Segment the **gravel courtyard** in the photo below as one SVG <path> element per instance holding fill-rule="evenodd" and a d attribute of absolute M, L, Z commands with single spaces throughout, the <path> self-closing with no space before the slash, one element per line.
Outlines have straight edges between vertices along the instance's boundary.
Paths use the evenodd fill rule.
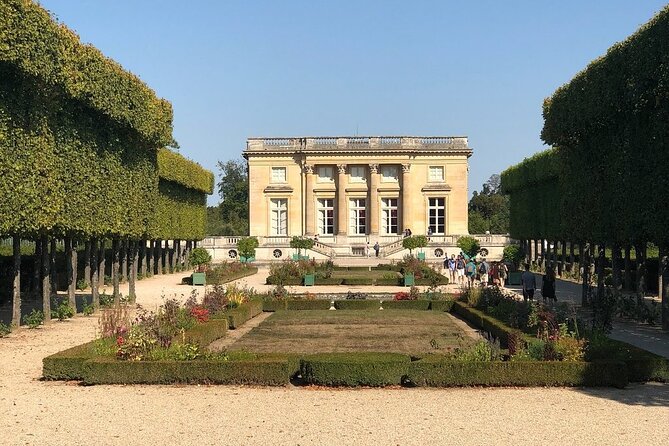
<path fill-rule="evenodd" d="M 0 342 L 0 445 L 84 445 L 193 444 L 210 445 L 235 444 L 325 445 L 329 444 L 390 445 L 431 444 L 480 445 L 498 444 L 669 445 L 669 384 L 632 385 L 625 389 L 515 389 L 383 389 L 263 388 L 208 386 L 84 386 L 74 383 L 40 381 L 42 357 L 87 341 L 95 336 L 97 318 L 79 317 L 66 322 L 56 322 L 37 330 L 20 329 Z M 138 302 L 151 306 L 159 303 L 161 294 L 190 294 L 190 287 L 178 286 L 181 274 L 155 277 L 138 282 Z"/>

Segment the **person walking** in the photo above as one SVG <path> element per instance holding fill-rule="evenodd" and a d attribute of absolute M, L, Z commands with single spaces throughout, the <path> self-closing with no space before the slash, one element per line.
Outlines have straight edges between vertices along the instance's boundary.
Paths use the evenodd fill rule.
<path fill-rule="evenodd" d="M 366 256 L 367 257 L 369 258 L 370 256 L 370 247 L 369 242 L 367 242 L 365 250 Z"/>
<path fill-rule="evenodd" d="M 486 286 L 488 285 L 489 277 L 490 267 L 486 260 L 486 258 L 483 258 L 481 263 L 478 268 L 478 271 L 480 275 L 480 279 L 481 285 L 485 287 Z"/>
<path fill-rule="evenodd" d="M 547 269 L 545 273 L 542 278 L 542 286 L 541 290 L 543 301 L 552 300 L 555 302 L 557 301 L 555 289 L 555 285 L 556 279 L 555 272 L 551 264 Z"/>
<path fill-rule="evenodd" d="M 457 262 L 454 254 L 452 254 L 450 259 L 448 259 L 448 267 L 450 278 L 450 283 L 455 283 L 456 281 L 456 264 Z"/>
<path fill-rule="evenodd" d="M 375 252 L 375 256 L 378 258 L 379 256 L 380 246 L 378 242 L 379 241 L 376 241 L 373 248 Z"/>
<path fill-rule="evenodd" d="M 469 287 L 473 286 L 476 276 L 477 270 L 477 266 L 475 261 L 474 258 L 470 258 L 467 264 L 466 265 L 466 274 L 468 281 Z"/>
<path fill-rule="evenodd" d="M 456 260 L 456 270 L 457 274 L 458 284 L 463 285 L 465 280 L 465 263 L 464 258 L 460 255 L 459 254 Z"/>
<path fill-rule="evenodd" d="M 530 270 L 529 265 L 527 262 L 525 265 L 525 270 L 521 276 L 521 281 L 523 293 L 523 297 L 525 301 L 533 300 L 536 287 L 536 278 L 534 274 Z"/>
<path fill-rule="evenodd" d="M 503 261 L 499 263 L 498 268 L 498 273 L 500 286 L 504 286 L 506 283 L 506 279 L 508 275 L 508 267 Z"/>

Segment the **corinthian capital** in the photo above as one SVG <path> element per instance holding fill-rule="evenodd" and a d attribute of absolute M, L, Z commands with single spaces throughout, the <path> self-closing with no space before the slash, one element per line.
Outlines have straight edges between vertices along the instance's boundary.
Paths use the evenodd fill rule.
<path fill-rule="evenodd" d="M 377 174 L 378 172 L 378 164 L 369 164 L 370 172 L 373 174 Z"/>
<path fill-rule="evenodd" d="M 402 168 L 403 172 L 407 173 L 410 172 L 411 164 L 402 164 Z"/>
<path fill-rule="evenodd" d="M 337 166 L 339 175 L 340 174 L 344 174 L 346 173 L 346 169 L 347 165 L 345 164 L 338 164 Z"/>
<path fill-rule="evenodd" d="M 309 174 L 313 174 L 314 172 L 314 165 L 309 164 L 305 164 L 304 167 L 304 169 L 305 173 Z"/>

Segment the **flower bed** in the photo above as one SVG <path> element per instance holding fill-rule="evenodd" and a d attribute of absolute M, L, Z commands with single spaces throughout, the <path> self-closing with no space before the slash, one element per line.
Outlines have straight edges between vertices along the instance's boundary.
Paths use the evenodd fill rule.
<path fill-rule="evenodd" d="M 207 283 L 213 285 L 221 285 L 236 280 L 256 274 L 258 271 L 258 267 L 238 262 L 224 262 L 213 267 L 207 271 Z"/>

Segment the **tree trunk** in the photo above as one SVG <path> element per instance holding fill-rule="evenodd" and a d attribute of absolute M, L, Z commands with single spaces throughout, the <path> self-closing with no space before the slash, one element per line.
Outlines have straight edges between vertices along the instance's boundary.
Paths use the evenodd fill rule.
<path fill-rule="evenodd" d="M 49 244 L 49 238 L 44 234 L 41 238 L 42 251 L 41 260 L 41 284 L 44 318 L 45 322 L 50 321 L 51 315 L 51 304 L 50 267 Z"/>
<path fill-rule="evenodd" d="M 174 241 L 174 247 L 176 254 L 176 261 L 175 261 L 177 269 L 181 269 L 182 265 L 183 255 L 181 244 L 181 240 L 178 239 Z"/>
<path fill-rule="evenodd" d="M 141 277 L 146 279 L 147 275 L 147 250 L 146 246 L 147 242 L 146 240 L 141 240 L 140 243 L 139 250 L 141 270 Z"/>
<path fill-rule="evenodd" d="M 583 282 L 582 283 L 582 297 L 581 306 L 589 306 L 589 298 L 590 276 L 589 274 L 590 270 L 589 266 L 590 260 L 590 245 L 586 244 L 584 247 L 581 243 L 580 258 L 583 272 L 582 273 Z"/>
<path fill-rule="evenodd" d="M 13 238 L 13 292 L 12 316 L 11 325 L 14 327 L 19 327 L 21 319 L 21 282 L 20 278 L 21 272 L 21 238 L 15 235 Z"/>
<path fill-rule="evenodd" d="M 541 246 L 540 247 L 541 253 L 540 270 L 545 271 L 546 263 L 546 243 L 545 239 L 541 239 L 540 242 Z"/>
<path fill-rule="evenodd" d="M 561 278 L 566 270 L 566 264 L 567 254 L 566 241 L 562 241 L 560 242 L 561 246 L 561 260 L 559 264 L 558 273 Z"/>
<path fill-rule="evenodd" d="M 624 284 L 623 286 L 625 290 L 630 291 L 632 290 L 632 286 L 631 265 L 631 248 L 628 244 L 626 247 L 625 245 L 624 264 Z"/>
<path fill-rule="evenodd" d="M 150 271 L 152 275 L 154 275 L 156 270 L 155 262 L 156 254 L 156 250 L 155 241 L 151 240 L 149 243 L 147 258 L 148 256 L 148 271 Z"/>
<path fill-rule="evenodd" d="M 33 260 L 32 292 L 33 298 L 36 300 L 41 297 L 41 273 L 42 263 L 41 259 L 42 255 L 41 238 L 37 238 L 35 241 L 35 252 Z"/>
<path fill-rule="evenodd" d="M 129 289 L 128 294 L 129 300 L 134 303 L 136 299 L 136 292 L 137 264 L 137 242 L 133 240 L 128 242 L 129 249 L 128 250 L 128 285 Z"/>
<path fill-rule="evenodd" d="M 57 244 L 57 240 L 53 237 L 50 242 L 50 255 L 49 259 L 50 263 L 50 274 L 51 294 L 55 296 L 57 293 L 57 271 L 56 264 Z"/>
<path fill-rule="evenodd" d="M 666 254 L 666 246 L 665 244 L 664 255 L 660 259 L 660 269 L 662 277 L 661 301 L 662 317 L 661 315 L 662 323 L 662 330 L 669 330 L 669 259 Z"/>
<path fill-rule="evenodd" d="M 645 266 L 646 242 L 640 242 L 635 245 L 636 261 L 636 275 L 637 273 L 636 287 L 637 299 L 639 304 L 643 304 L 646 290 L 646 275 Z"/>
<path fill-rule="evenodd" d="M 84 246 L 84 274 L 83 279 L 88 287 L 91 283 L 91 263 L 92 249 L 90 240 L 86 240 Z"/>
<path fill-rule="evenodd" d="M 120 249 L 120 242 L 118 238 L 114 238 L 112 241 L 112 274 L 113 294 L 115 306 L 116 305 L 120 304 Z"/>
<path fill-rule="evenodd" d="M 120 243 L 121 272 L 121 282 L 128 282 L 128 267 L 129 245 L 129 240 L 121 240 Z"/>
<path fill-rule="evenodd" d="M 574 244 L 571 240 L 569 243 L 570 259 L 569 264 L 570 262 L 570 271 L 573 274 L 574 265 L 575 261 Z"/>
<path fill-rule="evenodd" d="M 164 242 L 165 246 L 164 254 L 164 258 L 163 260 L 165 269 L 168 275 L 172 273 L 171 268 L 171 263 L 172 253 L 169 247 L 169 240 L 165 240 Z"/>
<path fill-rule="evenodd" d="M 68 236 L 67 238 L 66 236 L 64 242 L 66 258 L 66 263 L 68 286 L 68 299 L 71 307 L 76 311 L 76 297 L 77 265 L 77 257 L 72 238 Z"/>
<path fill-rule="evenodd" d="M 100 239 L 99 242 L 98 273 L 98 287 L 102 286 L 104 288 L 105 284 L 106 268 L 106 243 L 105 239 Z"/>
<path fill-rule="evenodd" d="M 605 250 L 607 245 L 604 243 L 598 245 L 597 270 L 597 292 L 596 297 L 599 303 L 602 301 L 604 293 L 605 270 L 606 256 Z"/>
<path fill-rule="evenodd" d="M 621 250 L 620 245 L 616 243 L 612 248 L 612 283 L 614 291 L 616 298 L 621 295 L 622 289 L 621 264 Z"/>
<path fill-rule="evenodd" d="M 157 240 L 156 243 L 156 274 L 160 276 L 163 272 L 163 249 L 162 240 Z"/>
<path fill-rule="evenodd" d="M 95 237 L 90 241 L 92 257 L 90 262 L 91 268 L 91 303 L 93 307 L 96 312 L 98 311 L 100 306 L 99 299 L 99 278 L 98 247 L 98 241 Z"/>

